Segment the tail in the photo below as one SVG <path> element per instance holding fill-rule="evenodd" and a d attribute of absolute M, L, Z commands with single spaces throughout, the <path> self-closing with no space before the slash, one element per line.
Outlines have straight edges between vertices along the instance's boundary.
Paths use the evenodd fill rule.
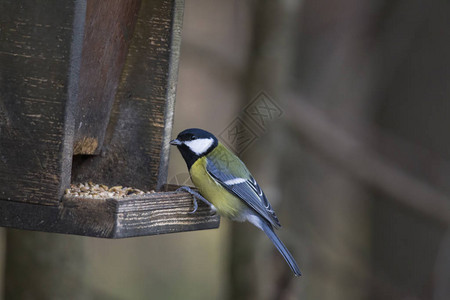
<path fill-rule="evenodd" d="M 266 222 L 262 221 L 261 224 L 261 228 L 266 234 L 270 239 L 284 258 L 293 272 L 295 276 L 301 276 L 301 273 L 299 268 L 295 260 L 291 254 L 286 247 L 278 237 L 274 231 L 271 225 L 267 224 Z"/>

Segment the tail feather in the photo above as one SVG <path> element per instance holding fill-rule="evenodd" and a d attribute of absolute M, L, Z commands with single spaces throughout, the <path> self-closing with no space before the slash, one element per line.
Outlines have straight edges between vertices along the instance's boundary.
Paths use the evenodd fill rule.
<path fill-rule="evenodd" d="M 273 230 L 273 227 L 265 222 L 261 222 L 261 228 L 266 234 L 273 243 L 277 249 L 281 254 L 284 258 L 295 275 L 296 276 L 301 276 L 301 272 L 295 260 L 289 251 Z"/>

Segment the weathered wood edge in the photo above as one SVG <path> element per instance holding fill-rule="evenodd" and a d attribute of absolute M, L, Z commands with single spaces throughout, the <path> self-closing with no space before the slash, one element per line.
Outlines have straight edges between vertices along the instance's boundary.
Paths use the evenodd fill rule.
<path fill-rule="evenodd" d="M 184 192 L 164 192 L 162 193 L 155 193 L 150 197 L 123 199 L 117 200 L 117 204 L 115 208 L 117 217 L 116 221 L 115 238 L 119 238 L 144 235 L 148 235 L 205 229 L 218 228 L 220 220 L 218 215 L 212 215 L 209 207 L 201 203 L 195 213 L 191 213 L 193 210 L 192 196 Z"/>
<path fill-rule="evenodd" d="M 82 61 L 83 41 L 85 27 L 87 0 L 74 0 L 74 14 L 72 39 L 70 49 L 70 62 L 68 78 L 68 87 L 66 105 L 65 110 L 64 129 L 62 136 L 62 147 L 60 163 L 61 165 L 60 183 L 57 198 L 58 200 L 64 195 L 64 190 L 70 186 L 73 155 L 73 146 L 75 130 L 75 122 L 79 91 L 81 65 Z"/>
<path fill-rule="evenodd" d="M 220 222 L 219 216 L 210 214 L 209 207 L 200 202 L 196 213 L 190 213 L 193 209 L 192 196 L 184 192 L 159 192 L 140 196 L 135 196 L 119 199 L 86 198 L 70 196 L 63 196 L 60 206 L 40 205 L 10 201 L 0 199 L 0 226 L 31 230 L 106 238 L 121 238 L 151 235 L 217 228 Z"/>
<path fill-rule="evenodd" d="M 181 47 L 181 41 L 185 0 L 175 0 L 172 9 L 173 11 L 172 32 L 170 44 L 169 71 L 167 82 L 166 103 L 165 107 L 164 126 L 162 141 L 161 146 L 160 161 L 157 184 L 156 187 L 159 190 L 167 181 L 170 146 L 169 142 L 171 138 L 174 114 L 176 94 L 176 90 L 178 79 L 178 71 Z"/>

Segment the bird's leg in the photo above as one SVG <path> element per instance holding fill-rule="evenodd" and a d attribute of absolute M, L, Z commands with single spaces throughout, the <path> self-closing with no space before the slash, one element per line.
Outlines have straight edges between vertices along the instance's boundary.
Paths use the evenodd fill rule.
<path fill-rule="evenodd" d="M 215 212 L 216 211 L 214 206 L 207 200 L 198 192 L 194 190 L 187 186 L 183 186 L 179 188 L 175 191 L 183 191 L 187 192 L 193 196 L 193 200 L 194 210 L 190 212 L 191 214 L 196 212 L 198 208 L 197 198 L 203 202 L 209 206 L 210 206 L 211 210 Z"/>

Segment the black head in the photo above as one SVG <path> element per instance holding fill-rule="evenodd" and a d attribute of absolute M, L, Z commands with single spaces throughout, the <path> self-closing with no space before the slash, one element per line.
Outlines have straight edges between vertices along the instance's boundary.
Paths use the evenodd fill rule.
<path fill-rule="evenodd" d="M 218 141 L 216 137 L 211 133 L 201 129 L 195 128 L 191 128 L 185 130 L 178 134 L 177 138 L 171 141 L 169 144 L 176 145 L 178 149 L 182 155 L 189 169 L 195 161 L 199 158 L 208 154 L 218 145 Z"/>

